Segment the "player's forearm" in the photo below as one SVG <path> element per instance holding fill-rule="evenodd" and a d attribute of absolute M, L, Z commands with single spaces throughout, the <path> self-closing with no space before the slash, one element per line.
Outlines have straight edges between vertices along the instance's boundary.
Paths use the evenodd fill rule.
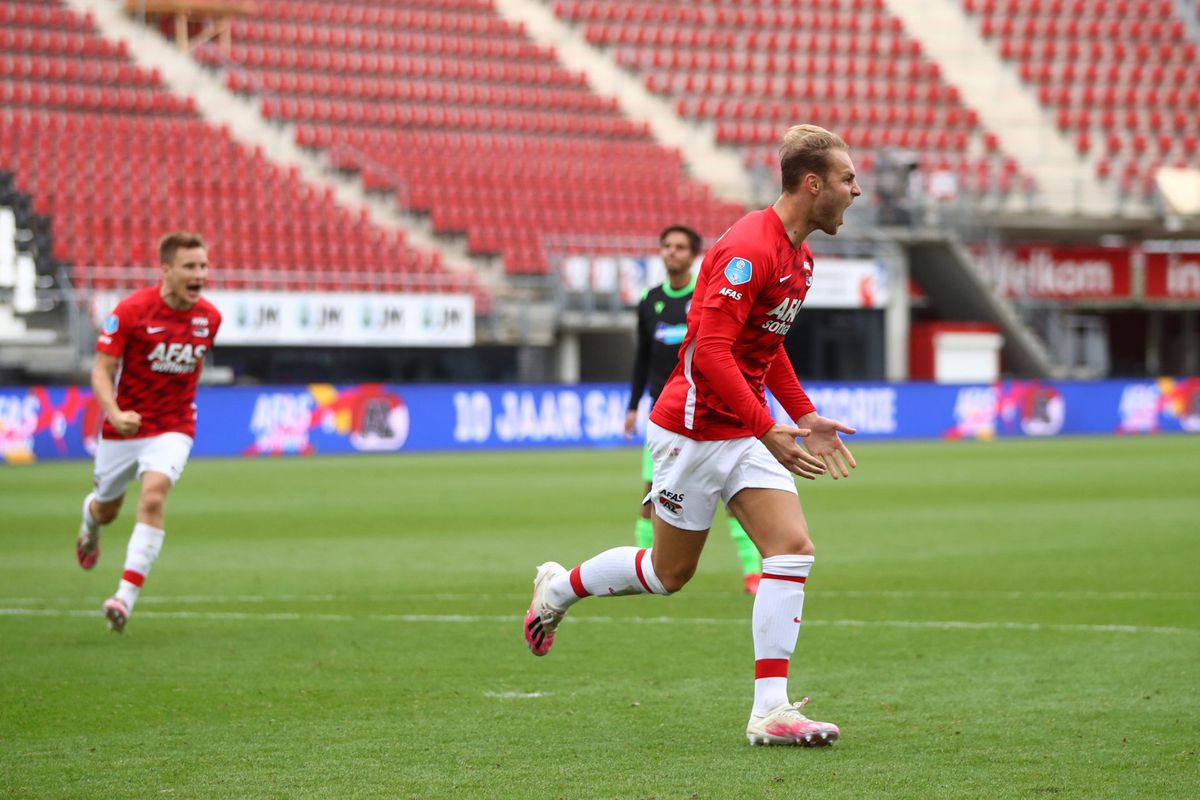
<path fill-rule="evenodd" d="M 800 384 L 786 351 L 781 347 L 765 376 L 765 383 L 792 420 L 796 421 L 816 411 L 815 407 Z"/>
<path fill-rule="evenodd" d="M 639 348 L 635 361 L 630 388 L 631 392 L 629 404 L 629 410 L 635 409 L 646 390 L 649 376 L 649 355 Z"/>
<path fill-rule="evenodd" d="M 103 413 L 107 416 L 119 413 L 120 409 L 116 401 L 114 388 L 116 372 L 115 368 L 103 362 L 97 362 L 93 367 L 91 375 L 91 384 L 94 395 Z"/>

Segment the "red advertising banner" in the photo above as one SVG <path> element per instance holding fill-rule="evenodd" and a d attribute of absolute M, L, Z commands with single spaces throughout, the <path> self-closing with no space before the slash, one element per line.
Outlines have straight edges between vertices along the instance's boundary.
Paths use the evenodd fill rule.
<path fill-rule="evenodd" d="M 1002 250 L 995 263 L 996 292 L 1006 297 L 1069 300 L 1129 298 L 1131 293 L 1131 251 L 1127 248 L 1116 249 L 1091 246 L 1047 246 L 1027 245 Z"/>
<path fill-rule="evenodd" d="M 1200 299 L 1200 252 L 1174 253 L 1154 252 L 1145 254 L 1145 295 L 1146 299 L 1193 300 Z"/>

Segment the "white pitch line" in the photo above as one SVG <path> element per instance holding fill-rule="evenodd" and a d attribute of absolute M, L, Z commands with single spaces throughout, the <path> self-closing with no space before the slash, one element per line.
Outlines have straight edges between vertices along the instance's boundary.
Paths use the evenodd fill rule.
<path fill-rule="evenodd" d="M 152 595 L 139 599 L 140 604 L 177 604 L 184 605 L 197 604 L 236 603 L 257 604 L 277 602 L 316 603 L 344 601 L 347 597 L 334 594 L 318 594 L 316 595 L 280 595 L 274 596 L 252 595 Z M 66 604 L 78 602 L 78 598 L 14 597 L 0 597 L 0 604 L 17 605 L 32 605 L 58 603 Z M 362 596 L 355 595 L 356 599 Z"/>
<path fill-rule="evenodd" d="M 357 617 L 335 614 L 303 614 L 291 612 L 263 612 L 259 613 L 245 612 L 204 612 L 182 611 L 139 611 L 137 616 L 147 618 L 220 620 L 242 621 L 246 620 L 289 621 L 307 620 L 330 621 L 354 621 Z M 20 617 L 24 616 L 37 617 L 103 617 L 102 610 L 61 609 L 0 608 L 0 616 Z"/>
<path fill-rule="evenodd" d="M 1089 624 L 903 620 L 812 619 L 804 622 L 804 626 L 837 627 L 884 627 L 939 630 L 1002 630 L 1032 632 L 1046 631 L 1178 635 L 1199 635 L 1200 629 L 1176 627 L 1111 624 Z M 458 624 L 491 623 L 513 624 L 524 618 L 517 615 L 370 614 L 359 617 L 341 614 L 305 614 L 293 612 L 259 613 L 243 612 L 139 611 L 138 618 L 237 621 L 331 621 L 344 622 L 362 620 L 381 622 Z M 746 619 L 689 617 L 632 617 L 578 616 L 571 618 L 570 623 L 666 624 L 708 626 L 717 625 L 747 625 Z M 0 608 L 0 616 L 18 617 L 102 617 L 100 610 Z"/>

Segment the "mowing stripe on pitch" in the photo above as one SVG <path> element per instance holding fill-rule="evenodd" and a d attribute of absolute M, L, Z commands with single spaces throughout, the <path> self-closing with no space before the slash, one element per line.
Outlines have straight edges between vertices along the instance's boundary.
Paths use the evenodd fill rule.
<path fill-rule="evenodd" d="M 1006 630 L 1028 632 L 1050 631 L 1063 632 L 1186 635 L 1200 635 L 1200 629 L 1176 627 L 1115 624 L 1092 624 L 903 620 L 811 619 L 804 622 L 804 626 L 855 627 L 885 627 L 939 630 Z M 332 621 L 343 622 L 363 620 L 392 623 L 497 623 L 512 624 L 524 619 L 515 615 L 372 614 L 358 616 L 343 614 L 315 614 L 291 612 L 138 611 L 137 618 L 230 621 Z M 708 626 L 717 625 L 746 625 L 748 620 L 737 618 L 576 616 L 569 619 L 568 623 L 663 624 Z M 11 608 L 0 608 L 0 616 L 19 617 L 103 617 L 99 610 Z"/>
<path fill-rule="evenodd" d="M 1059 591 L 985 590 L 860 590 L 814 589 L 824 597 L 882 598 L 901 599 L 912 598 L 997 600 L 1047 599 L 1112 601 L 1117 600 L 1200 600 L 1200 592 L 1186 592 L 1063 590 Z M 412 593 L 339 595 L 335 594 L 233 595 L 182 595 L 152 594 L 139 600 L 140 605 L 160 605 L 302 603 L 334 603 L 348 600 L 391 603 L 408 598 L 444 600 L 528 600 L 528 591 L 496 593 Z M 46 597 L 16 596 L 0 598 L 0 606 L 51 605 L 66 605 L 80 602 L 79 597 Z M 687 597 L 730 597 L 741 592 L 721 591 L 689 591 Z"/>

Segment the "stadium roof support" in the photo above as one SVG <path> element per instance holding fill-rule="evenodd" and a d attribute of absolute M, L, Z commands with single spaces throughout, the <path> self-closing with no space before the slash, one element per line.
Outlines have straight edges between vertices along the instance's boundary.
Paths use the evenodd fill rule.
<path fill-rule="evenodd" d="M 234 17 L 254 15 L 257 10 L 253 3 L 239 0 L 125 0 L 126 13 L 145 15 L 161 15 L 173 17 L 177 48 L 188 53 L 192 48 L 212 39 L 217 39 L 224 52 L 229 53 L 232 40 L 232 21 Z M 189 23 L 192 18 L 205 20 L 205 28 L 193 43 L 189 34 Z"/>

